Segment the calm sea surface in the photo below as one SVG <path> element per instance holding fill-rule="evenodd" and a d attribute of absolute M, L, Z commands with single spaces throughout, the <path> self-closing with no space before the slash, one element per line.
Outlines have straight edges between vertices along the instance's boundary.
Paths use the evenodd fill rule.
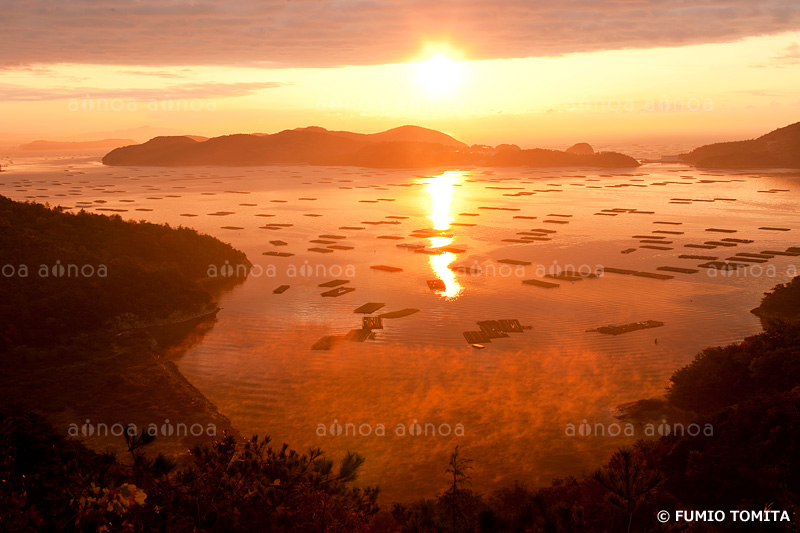
<path fill-rule="evenodd" d="M 614 449 L 636 440 L 627 436 L 568 436 L 569 424 L 613 424 L 616 405 L 662 395 L 672 373 L 704 347 L 735 342 L 760 330 L 759 320 L 750 313 L 764 291 L 794 275 L 797 257 L 779 256 L 726 276 L 698 267 L 704 260 L 677 257 L 686 253 L 719 258 L 800 246 L 798 177 L 768 173 L 710 173 L 679 165 L 646 165 L 636 170 L 544 169 L 498 169 L 378 170 L 344 167 L 143 168 L 103 167 L 96 158 L 20 157 L 0 177 L 0 193 L 8 197 L 196 228 L 244 250 L 256 268 L 244 283 L 221 297 L 219 318 L 200 340 L 175 357 L 180 370 L 245 434 L 267 434 L 300 450 L 319 446 L 337 460 L 349 449 L 367 456 L 361 483 L 380 485 L 385 500 L 408 500 L 445 491 L 447 457 L 456 444 L 473 463 L 473 488 L 487 491 L 517 480 L 531 485 L 594 470 Z M 310 349 L 320 338 L 360 328 L 362 318 L 409 308 L 420 312 L 400 318 L 385 318 L 374 339 L 338 342 L 330 351 Z M 461 333 L 478 329 L 478 320 L 516 319 L 531 328 L 473 349 Z M 673 275 L 669 280 L 608 273 L 598 278 L 571 282 L 542 276 L 569 266 L 587 274 L 600 266 Z M 664 321 L 663 327 L 610 336 L 586 330 L 647 320 Z M 321 284 L 338 278 L 355 290 L 337 297 L 323 297 Z M 418 243 L 427 248 L 453 247 L 436 256 L 397 246 Z M 370 316 L 353 312 L 367 302 L 386 304 Z M 526 278 L 559 283 L 550 289 L 522 284 Z M 709 241 L 734 243 L 709 249 L 685 247 Z M 699 269 L 693 274 L 658 271 L 663 266 Z M 210 265 L 210 273 L 227 273 L 238 265 Z M 427 281 L 442 280 L 445 289 L 430 290 Z M 393 273 L 370 268 L 379 265 L 403 269 Z M 532 263 L 528 266 L 497 263 L 505 259 Z M 263 252 L 286 252 L 288 257 L 267 256 Z M 272 292 L 280 285 L 290 285 L 281 295 Z"/>

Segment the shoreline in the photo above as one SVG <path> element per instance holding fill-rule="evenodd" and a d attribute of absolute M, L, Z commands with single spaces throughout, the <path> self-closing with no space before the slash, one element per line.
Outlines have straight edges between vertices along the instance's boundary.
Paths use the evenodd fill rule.
<path fill-rule="evenodd" d="M 54 364 L 53 356 L 46 356 L 46 363 L 34 353 L 17 361 L 7 358 L 2 362 L 4 379 L 0 396 L 7 407 L 41 414 L 61 433 L 78 440 L 89 448 L 101 453 L 110 450 L 122 460 L 127 460 L 127 449 L 118 429 L 132 424 L 144 430 L 155 425 L 158 431 L 156 440 L 145 448 L 145 454 L 155 457 L 159 452 L 178 460 L 196 443 L 207 444 L 226 433 L 238 439 L 242 436 L 228 418 L 196 387 L 185 377 L 168 357 L 170 345 L 160 344 L 148 329 L 155 327 L 184 339 L 191 334 L 197 334 L 198 326 L 214 318 L 219 310 L 215 305 L 213 313 L 203 312 L 189 318 L 153 326 L 126 330 L 117 334 L 106 331 L 84 340 L 91 346 L 71 346 L 65 351 L 77 355 L 77 360 L 60 361 L 67 364 Z M 183 424 L 187 429 L 183 435 L 170 429 Z"/>

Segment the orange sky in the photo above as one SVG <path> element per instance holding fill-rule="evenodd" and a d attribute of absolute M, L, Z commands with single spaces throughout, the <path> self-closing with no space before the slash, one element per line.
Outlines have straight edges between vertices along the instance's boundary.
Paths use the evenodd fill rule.
<path fill-rule="evenodd" d="M 569 13 L 531 3 L 499 2 L 490 14 L 478 3 L 461 2 L 457 14 L 447 1 L 432 7 L 412 2 L 380 3 L 314 2 L 243 4 L 236 7 L 182 2 L 122 4 L 110 11 L 79 1 L 58 10 L 12 0 L 0 45 L 0 142 L 116 136 L 142 138 L 161 133 L 215 135 L 237 132 L 273 132 L 306 125 L 372 132 L 408 123 L 443 130 L 470 144 L 512 142 L 525 146 L 554 146 L 583 140 L 600 145 L 682 139 L 690 143 L 755 136 L 800 119 L 800 8 L 790 1 L 768 0 L 755 6 L 739 1 L 685 2 L 671 9 L 653 1 L 567 2 Z M 430 9 L 439 17 L 439 27 L 429 22 Z M 146 125 L 156 129 L 136 132 L 124 131 Z"/>

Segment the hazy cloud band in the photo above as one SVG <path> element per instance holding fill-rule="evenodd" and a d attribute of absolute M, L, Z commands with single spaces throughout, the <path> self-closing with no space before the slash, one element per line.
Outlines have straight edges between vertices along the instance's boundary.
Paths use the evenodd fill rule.
<path fill-rule="evenodd" d="M 143 0 L 132 2 L 98 2 L 91 0 L 4 0 L 0 42 L 0 64 L 83 63 L 158 66 L 220 64 L 294 66 L 333 66 L 345 64 L 377 64 L 407 61 L 425 41 L 446 40 L 465 50 L 470 58 L 482 59 L 558 55 L 571 52 L 680 45 L 729 41 L 749 36 L 800 30 L 800 3 L 794 0 L 567 0 L 563 2 L 447 0 L 434 2 L 415 0 L 244 0 L 234 3 L 176 0 Z"/>

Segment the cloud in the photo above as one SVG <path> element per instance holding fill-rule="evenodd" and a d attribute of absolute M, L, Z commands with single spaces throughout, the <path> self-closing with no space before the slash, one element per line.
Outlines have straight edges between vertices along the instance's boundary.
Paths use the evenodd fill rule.
<path fill-rule="evenodd" d="M 758 68 L 765 68 L 782 67 L 800 64 L 800 44 L 794 42 L 777 51 L 775 55 L 771 57 L 767 60 L 753 65 L 751 66 Z"/>
<path fill-rule="evenodd" d="M 38 89 L 15 84 L 6 84 L 0 83 L 0 101 L 46 101 L 75 99 L 79 100 L 100 99 L 112 99 L 146 101 L 154 100 L 163 101 L 170 100 L 203 99 L 247 96 L 261 90 L 279 87 L 288 84 L 277 82 L 221 83 L 198 83 L 174 85 L 158 89 L 138 89 L 134 88 L 120 89 L 89 87 L 59 87 Z"/>
<path fill-rule="evenodd" d="M 465 50 L 467 57 L 479 59 L 561 55 L 572 52 L 680 45 L 732 41 L 748 36 L 781 33 L 800 29 L 800 3 L 794 0 L 567 0 L 558 3 L 539 0 L 502 0 L 494 2 L 471 0 L 443 0 L 434 2 L 418 0 L 244 0 L 226 3 L 203 0 L 144 0 L 116 3 L 79 0 L 60 2 L 49 0 L 5 0 L 0 41 L 0 63 L 85 63 L 152 66 L 184 65 L 327 66 L 403 62 L 416 55 L 426 41 L 446 41 Z"/>
<path fill-rule="evenodd" d="M 27 65 L 15 63 L 10 63 L 8 64 L 0 64 L 0 72 L 21 73 L 45 76 L 51 76 L 55 74 L 55 70 L 39 65 Z"/>
<path fill-rule="evenodd" d="M 779 52 L 778 55 L 773 58 L 773 61 L 779 64 L 792 64 L 792 65 L 800 63 L 800 45 L 796 42 L 789 45 Z"/>
<path fill-rule="evenodd" d="M 118 72 L 122 74 L 150 76 L 161 78 L 178 79 L 182 79 L 187 77 L 187 74 L 180 74 L 174 71 L 162 70 L 122 70 Z"/>

